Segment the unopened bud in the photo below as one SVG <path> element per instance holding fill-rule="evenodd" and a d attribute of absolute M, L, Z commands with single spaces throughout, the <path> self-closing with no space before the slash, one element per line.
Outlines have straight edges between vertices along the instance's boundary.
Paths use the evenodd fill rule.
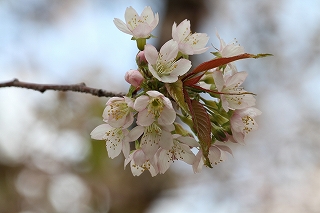
<path fill-rule="evenodd" d="M 136 87 L 140 86 L 141 84 L 144 80 L 144 78 L 142 74 L 137 70 L 130 70 L 126 72 L 125 76 L 125 80 L 132 85 Z"/>
<path fill-rule="evenodd" d="M 140 51 L 136 56 L 136 62 L 139 67 L 142 66 L 147 65 L 148 63 L 146 59 L 144 51 Z"/>

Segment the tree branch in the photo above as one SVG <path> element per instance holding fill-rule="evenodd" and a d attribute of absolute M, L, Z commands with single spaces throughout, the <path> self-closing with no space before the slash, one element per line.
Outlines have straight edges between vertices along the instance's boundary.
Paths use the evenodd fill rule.
<path fill-rule="evenodd" d="M 0 83 L 0 88 L 7 87 L 18 87 L 22 88 L 31 89 L 43 93 L 48 90 L 63 91 L 69 91 L 85 93 L 100 97 L 121 97 L 125 95 L 126 94 L 120 93 L 114 93 L 105 91 L 105 90 L 88 87 L 83 83 L 67 85 L 63 85 L 45 84 L 40 84 L 24 82 L 20 81 L 17 79 L 13 79 L 12 81 L 4 82 L 5 83 Z"/>

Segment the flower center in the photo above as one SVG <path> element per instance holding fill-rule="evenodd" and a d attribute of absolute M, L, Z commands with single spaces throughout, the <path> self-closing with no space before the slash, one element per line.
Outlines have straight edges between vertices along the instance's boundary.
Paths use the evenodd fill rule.
<path fill-rule="evenodd" d="M 155 69 L 159 75 L 163 76 L 164 75 L 170 75 L 170 74 L 177 66 L 176 61 L 174 60 L 166 61 L 168 60 L 162 60 L 162 56 L 163 55 L 159 54 L 159 57 L 156 63 L 155 68 Z"/>
<path fill-rule="evenodd" d="M 247 134 L 252 131 L 254 123 L 254 119 L 251 117 L 247 115 L 247 116 L 242 117 L 242 121 L 244 125 L 243 131 Z"/>
<path fill-rule="evenodd" d="M 158 118 L 163 110 L 164 106 L 164 105 L 161 99 L 157 97 L 155 97 L 150 99 L 148 108 L 148 112 L 153 114 L 156 118 Z"/>
<path fill-rule="evenodd" d="M 119 103 L 112 104 L 110 105 L 110 109 L 108 110 L 108 114 L 109 114 L 116 120 L 118 120 L 122 118 L 128 114 L 129 110 L 129 109 L 128 105 L 124 102 L 117 102 Z"/>

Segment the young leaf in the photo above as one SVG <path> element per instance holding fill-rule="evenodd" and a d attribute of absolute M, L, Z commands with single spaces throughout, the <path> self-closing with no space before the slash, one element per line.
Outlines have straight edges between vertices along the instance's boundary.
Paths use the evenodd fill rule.
<path fill-rule="evenodd" d="M 211 168 L 212 168 L 210 161 L 208 157 L 209 151 L 209 149 L 211 145 L 211 123 L 210 118 L 206 110 L 202 104 L 198 101 L 194 99 L 195 100 L 191 100 L 191 104 L 192 110 L 190 110 L 192 113 L 192 117 L 194 124 L 194 128 L 195 130 L 201 146 L 202 151 L 205 161 L 205 165 Z"/>
<path fill-rule="evenodd" d="M 174 83 L 166 83 L 165 86 L 167 90 L 170 95 L 176 102 L 182 110 L 184 110 L 187 114 L 191 114 L 189 112 L 188 106 L 185 101 L 183 91 L 183 84 L 181 80 L 179 79 Z"/>
<path fill-rule="evenodd" d="M 260 58 L 270 56 L 273 54 L 257 54 L 257 55 L 245 53 L 236 56 L 228 57 L 215 58 L 215 59 L 208 61 L 205 62 L 196 67 L 193 71 L 184 76 L 183 81 L 185 85 L 189 85 L 197 83 L 200 79 L 202 75 L 195 75 L 198 73 L 221 66 L 234 61 L 247 58 Z"/>

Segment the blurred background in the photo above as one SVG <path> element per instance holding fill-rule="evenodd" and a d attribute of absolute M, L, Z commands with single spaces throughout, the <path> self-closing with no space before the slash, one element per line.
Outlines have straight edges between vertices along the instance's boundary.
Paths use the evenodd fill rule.
<path fill-rule="evenodd" d="M 48 91 L 44 93 L 18 88 L 0 88 L 0 213 L 63 212 L 87 213 L 106 212 L 187 213 L 192 212 L 245 213 L 320 212 L 320 102 L 318 98 L 320 91 L 320 2 L 316 0 L 303 1 L 295 0 L 249 0 L 243 1 L 227 0 L 223 1 L 205 0 L 167 0 L 163 1 L 139 0 L 129 3 L 123 0 L 0 0 L 0 81 L 5 82 L 14 78 L 35 83 L 68 84 L 84 82 L 89 86 L 115 92 L 127 92 L 128 86 L 123 77 L 126 71 L 135 67 L 136 45 L 129 36 L 119 31 L 112 22 L 115 17 L 123 20 L 126 7 L 133 6 L 140 15 L 145 6 L 151 6 L 154 12 L 159 12 L 160 24 L 153 33 L 157 38 L 148 41 L 159 47 L 171 37 L 171 28 L 174 21 L 178 23 L 189 18 L 193 32 L 207 33 L 210 37 L 210 51 L 219 46 L 216 30 L 227 43 L 233 42 L 234 38 L 250 53 L 270 53 L 275 56 L 262 59 L 248 59 L 236 62 L 239 71 L 246 70 L 249 74 L 244 86 L 246 90 L 257 94 L 257 106 L 263 113 L 257 119 L 260 129 L 248 136 L 245 146 L 232 145 L 234 156 L 212 169 L 204 168 L 201 174 L 194 174 L 191 167 L 177 161 L 167 173 L 151 178 L 147 171 L 139 177 L 133 177 L 129 167 L 124 170 L 122 156 L 111 161 L 107 156 L 104 141 L 92 141 L 89 135 L 93 128 L 102 123 L 101 117 L 107 98 L 100 98 L 89 95 L 69 92 L 63 93 Z M 212 58 L 209 52 L 193 58 L 193 65 Z"/>

